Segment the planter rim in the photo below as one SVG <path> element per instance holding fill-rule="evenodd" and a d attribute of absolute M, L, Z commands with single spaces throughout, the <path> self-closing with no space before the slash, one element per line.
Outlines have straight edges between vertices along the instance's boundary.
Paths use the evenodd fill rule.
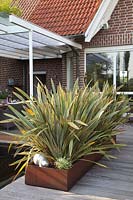
<path fill-rule="evenodd" d="M 34 164 L 33 162 L 29 163 L 28 162 L 28 166 L 33 166 L 37 168 L 39 167 L 39 168 L 50 170 L 54 170 L 58 171 L 67 172 L 75 167 L 76 164 L 82 161 L 83 162 L 88 162 L 89 164 L 89 160 L 86 158 L 90 158 L 91 155 L 93 157 L 95 155 L 103 155 L 99 153 L 93 153 L 95 154 L 92 154 L 88 155 L 82 157 L 84 158 L 79 159 L 73 163 L 71 168 L 67 169 L 60 169 L 52 167 L 40 167 L 39 166 Z"/>

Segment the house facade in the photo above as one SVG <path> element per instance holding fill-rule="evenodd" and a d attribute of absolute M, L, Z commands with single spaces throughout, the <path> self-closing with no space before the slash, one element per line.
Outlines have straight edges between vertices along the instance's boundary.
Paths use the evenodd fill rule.
<path fill-rule="evenodd" d="M 51 31 L 70 39 L 82 45 L 82 49 L 78 50 L 73 48 L 66 53 L 51 59 L 34 59 L 34 84 L 36 84 L 36 76 L 50 88 L 50 79 L 52 78 L 55 84 L 62 83 L 64 88 L 71 88 L 76 79 L 79 78 L 79 83 L 82 88 L 85 79 L 88 83 L 92 79 L 92 83 L 98 80 L 101 88 L 105 80 L 108 80 L 110 84 L 117 86 L 123 85 L 121 90 L 129 94 L 133 94 L 133 0 L 83 0 L 67 1 L 55 0 L 51 2 L 48 0 L 28 0 L 30 1 L 20 0 L 19 2 L 20 6 L 23 11 L 23 18 Z M 29 78 L 28 60 L 6 58 L 1 56 L 0 59 L 0 87 L 6 88 L 10 85 L 10 81 L 14 80 L 14 85 L 20 87 L 28 92 L 29 90 L 28 84 Z"/>

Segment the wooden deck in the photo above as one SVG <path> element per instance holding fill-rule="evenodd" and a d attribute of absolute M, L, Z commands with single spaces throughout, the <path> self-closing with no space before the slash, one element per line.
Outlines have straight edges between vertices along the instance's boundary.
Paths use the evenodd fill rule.
<path fill-rule="evenodd" d="M 113 154 L 119 158 L 116 160 L 107 161 L 106 159 L 102 159 L 102 163 L 106 164 L 110 167 L 107 169 L 101 168 L 95 165 L 92 170 L 91 170 L 72 188 L 70 192 L 65 192 L 48 189 L 36 187 L 28 186 L 24 184 L 24 177 L 20 178 L 16 181 L 7 186 L 0 191 L 0 200 L 30 200 L 28 199 L 37 200 L 133 200 L 133 126 L 126 126 L 125 124 L 124 128 L 126 129 L 125 133 L 118 137 L 117 141 L 122 143 L 126 143 L 128 145 L 122 149 L 120 153 L 113 149 Z"/>

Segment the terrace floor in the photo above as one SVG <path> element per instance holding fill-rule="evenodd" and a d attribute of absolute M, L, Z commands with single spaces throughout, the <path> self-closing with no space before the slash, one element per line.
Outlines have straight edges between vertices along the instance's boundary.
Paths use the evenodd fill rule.
<path fill-rule="evenodd" d="M 115 150 L 112 150 L 114 155 L 118 157 L 118 159 L 109 161 L 104 158 L 100 162 L 108 165 L 109 169 L 102 168 L 98 166 L 94 166 L 69 192 L 66 192 L 42 188 L 24 185 L 24 177 L 20 178 L 14 182 L 10 184 L 1 190 L 0 191 L 0 200 L 8 200 L 6 199 L 15 200 L 30 200 L 28 199 L 37 200 L 94 200 L 133 200 L 133 125 L 126 125 L 122 127 L 126 130 L 122 135 L 118 136 L 117 141 L 128 145 L 119 152 Z"/>

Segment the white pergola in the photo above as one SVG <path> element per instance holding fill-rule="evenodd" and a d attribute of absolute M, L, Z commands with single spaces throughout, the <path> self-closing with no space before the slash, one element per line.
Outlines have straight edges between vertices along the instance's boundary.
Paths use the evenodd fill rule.
<path fill-rule="evenodd" d="M 30 85 L 30 96 L 33 96 L 33 60 L 35 59 L 56 58 L 61 57 L 62 54 L 71 50 L 71 47 L 78 49 L 82 49 L 82 45 L 79 44 L 71 40 L 61 36 L 57 34 L 40 27 L 30 22 L 24 20 L 20 18 L 13 15 L 8 15 L 4 13 L 0 13 L 0 56 L 5 57 L 23 60 L 28 60 L 29 58 L 29 63 Z"/>

